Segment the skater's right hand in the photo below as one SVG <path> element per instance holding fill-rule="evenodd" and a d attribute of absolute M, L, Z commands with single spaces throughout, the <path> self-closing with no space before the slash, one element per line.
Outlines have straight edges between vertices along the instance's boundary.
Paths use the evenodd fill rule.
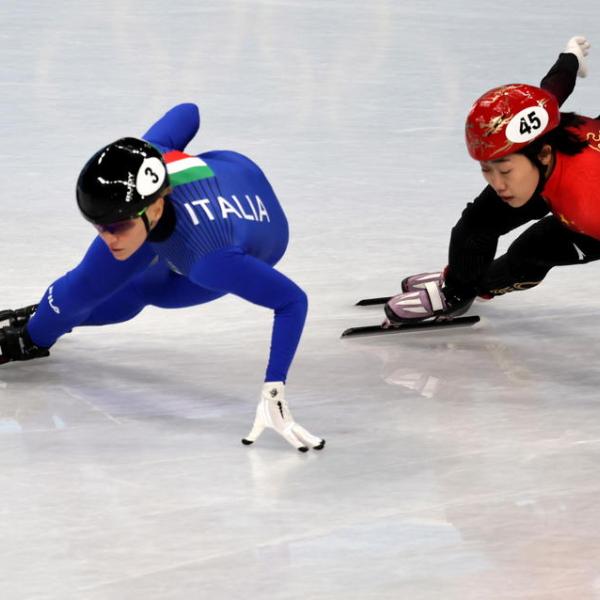
<path fill-rule="evenodd" d="M 325 444 L 325 440 L 312 435 L 305 429 L 295 422 L 285 399 L 284 382 L 266 382 L 263 387 L 253 426 L 250 432 L 241 442 L 247 445 L 252 444 L 261 435 L 265 428 L 272 428 L 294 447 L 301 452 L 307 452 L 310 447 L 316 450 L 321 450 Z"/>
<path fill-rule="evenodd" d="M 591 45 L 584 36 L 575 36 L 568 41 L 565 49 L 565 53 L 572 53 L 578 58 L 579 66 L 577 74 L 578 76 L 583 78 L 587 76 L 588 72 L 588 68 L 586 60 Z"/>

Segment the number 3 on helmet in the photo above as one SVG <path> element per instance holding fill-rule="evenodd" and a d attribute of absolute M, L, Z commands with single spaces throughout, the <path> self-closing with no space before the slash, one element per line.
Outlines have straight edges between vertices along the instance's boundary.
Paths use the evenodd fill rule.
<path fill-rule="evenodd" d="M 560 113 L 558 103 L 554 95 L 540 88 L 525 84 L 509 84 L 490 90 L 475 101 L 467 117 L 465 134 L 468 151 L 472 158 L 479 161 L 495 160 L 516 152 L 559 125 L 560 121 Z"/>
<path fill-rule="evenodd" d="M 135 218 L 167 190 L 169 181 L 165 163 L 159 150 L 144 140 L 129 137 L 119 139 L 95 153 L 82 169 L 77 182 L 76 193 L 78 205 L 83 216 L 89 221 L 97 225 L 106 225 Z"/>

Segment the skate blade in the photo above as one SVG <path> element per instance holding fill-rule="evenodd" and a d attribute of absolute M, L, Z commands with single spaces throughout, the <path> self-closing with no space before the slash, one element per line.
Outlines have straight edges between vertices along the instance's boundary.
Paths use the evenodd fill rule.
<path fill-rule="evenodd" d="M 365 335 L 385 335 L 417 330 L 432 329 L 445 329 L 453 327 L 468 326 L 474 325 L 480 321 L 480 317 L 474 314 L 473 316 L 459 317 L 451 319 L 439 319 L 410 323 L 404 323 L 384 328 L 380 325 L 354 327 L 347 329 L 342 333 L 341 337 L 351 337 Z"/>

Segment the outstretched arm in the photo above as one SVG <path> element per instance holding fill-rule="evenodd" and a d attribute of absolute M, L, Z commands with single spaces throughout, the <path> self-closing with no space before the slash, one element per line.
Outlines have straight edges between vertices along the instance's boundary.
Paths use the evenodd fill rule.
<path fill-rule="evenodd" d="M 245 253 L 241 248 L 234 247 L 217 251 L 202 259 L 191 269 L 190 278 L 199 285 L 219 291 L 232 293 L 253 303 L 273 309 L 275 314 L 269 363 L 262 392 L 251 431 L 241 442 L 252 445 L 266 428 L 275 429 L 289 444 L 304 453 L 311 447 L 319 451 L 324 447 L 325 441 L 307 431 L 294 420 L 285 398 L 285 380 L 302 332 L 307 310 L 307 296 L 296 284 L 269 265 Z"/>
<path fill-rule="evenodd" d="M 565 52 L 560 54 L 557 60 L 541 81 L 540 87 L 549 91 L 557 98 L 560 107 L 570 95 L 574 89 L 577 76 L 584 77 L 587 75 L 587 69 L 586 58 L 589 51 L 590 45 L 586 38 L 578 36 L 570 39 L 565 49 Z"/>
<path fill-rule="evenodd" d="M 194 104 L 190 103 L 184 103 L 175 106 L 171 109 L 160 119 L 143 135 L 143 139 L 149 142 L 172 149 L 183 151 L 187 145 L 197 132 L 200 125 L 200 116 L 198 107 Z"/>
<path fill-rule="evenodd" d="M 258 305 L 273 309 L 275 313 L 270 356 L 265 381 L 285 381 L 303 330 L 308 304 L 306 294 L 292 281 L 269 265 L 245 253 L 241 248 L 233 247 L 214 252 L 198 261 L 192 268 L 189 275 L 190 279 L 202 287 L 225 293 L 231 293 Z"/>

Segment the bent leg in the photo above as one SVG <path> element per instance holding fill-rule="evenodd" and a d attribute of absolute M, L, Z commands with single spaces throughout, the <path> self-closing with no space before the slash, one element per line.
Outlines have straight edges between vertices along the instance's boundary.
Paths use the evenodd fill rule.
<path fill-rule="evenodd" d="M 582 264 L 600 259 L 600 241 L 585 235 L 577 233 L 565 227 L 553 216 L 548 216 L 531 226 L 514 241 L 504 255 L 493 261 L 480 283 L 478 292 L 500 295 L 508 292 L 527 289 L 539 284 L 553 267 L 576 264 Z"/>
<path fill-rule="evenodd" d="M 38 304 L 37 310 L 27 325 L 28 333 L 35 344 L 41 347 L 49 348 L 63 335 L 87 320 L 93 310 L 125 286 L 137 275 L 144 272 L 155 258 L 155 252 L 149 244 L 145 244 L 131 257 L 124 261 L 117 261 L 112 255 L 103 241 L 98 236 L 92 243 L 79 265 L 51 284 Z"/>
<path fill-rule="evenodd" d="M 145 306 L 151 305 L 163 308 L 181 308 L 200 304 L 212 301 L 225 294 L 203 288 L 193 283 L 188 279 L 171 271 L 164 262 L 160 261 L 135 278 L 128 284 L 93 310 L 82 326 L 94 326 L 118 323 L 129 320 L 141 312 Z"/>
<path fill-rule="evenodd" d="M 531 220 L 543 218 L 549 211 L 547 204 L 539 195 L 534 196 L 523 207 L 517 208 L 510 207 L 500 199 L 490 186 L 487 186 L 475 200 L 467 205 L 460 218 L 452 230 L 449 249 L 448 266 L 445 278 L 445 287 L 454 295 L 464 298 L 474 297 L 478 292 L 478 285 L 490 268 L 495 256 L 499 237 Z"/>

